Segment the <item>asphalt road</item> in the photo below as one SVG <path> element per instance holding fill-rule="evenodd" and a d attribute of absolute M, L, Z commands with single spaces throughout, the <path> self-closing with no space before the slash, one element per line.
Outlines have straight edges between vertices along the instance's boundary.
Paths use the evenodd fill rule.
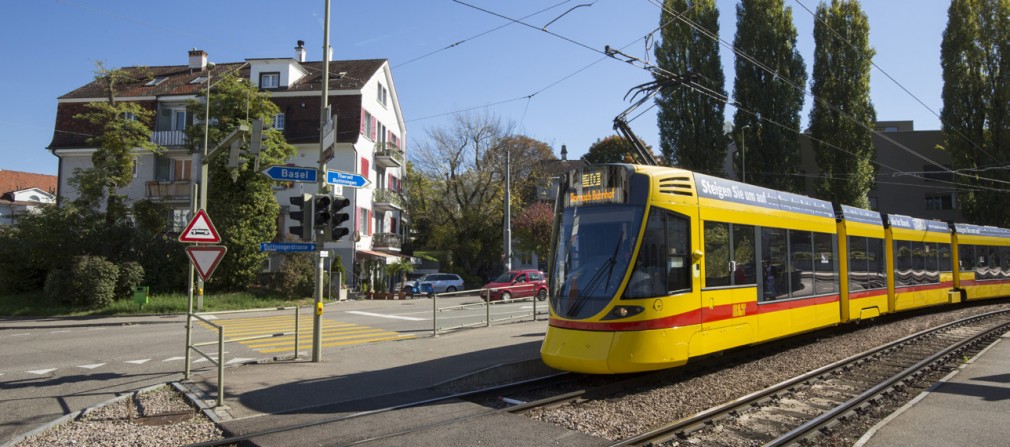
<path fill-rule="evenodd" d="M 119 395 L 149 386 L 183 379 L 185 344 L 185 316 L 147 316 L 140 317 L 0 319 L 0 403 L 5 411 L 0 412 L 0 445 L 67 414 L 104 402 Z M 405 337 L 430 336 L 435 325 L 441 329 L 462 326 L 482 325 L 489 312 L 476 297 L 438 298 L 436 311 L 430 298 L 383 302 L 357 301 L 328 304 L 324 315 L 324 353 L 327 346 L 374 342 Z M 245 324 L 267 334 L 278 330 L 266 323 L 274 319 L 285 320 L 293 328 L 293 310 L 264 313 L 220 315 L 221 323 Z M 270 341 L 225 344 L 226 363 L 247 361 L 273 357 Z M 490 306 L 491 321 L 530 319 L 533 302 L 521 301 Z M 299 350 L 304 356 L 310 352 L 312 313 L 304 308 L 300 315 L 301 336 Z M 206 325 L 194 329 L 194 342 L 217 340 L 215 333 Z M 196 371 L 213 369 L 211 362 L 194 355 L 192 369 Z M 547 304 L 536 303 L 542 319 Z M 281 349 L 290 349 L 279 340 Z M 329 345 L 330 338 L 338 340 Z"/>

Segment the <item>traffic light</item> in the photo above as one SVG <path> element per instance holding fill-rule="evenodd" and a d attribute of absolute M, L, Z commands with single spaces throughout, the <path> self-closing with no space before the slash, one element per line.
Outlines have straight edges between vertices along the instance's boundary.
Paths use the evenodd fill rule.
<path fill-rule="evenodd" d="M 341 211 L 350 205 L 350 199 L 343 197 L 335 197 L 331 205 L 329 235 L 331 241 L 338 241 L 343 237 L 349 234 L 350 230 L 347 228 L 339 226 L 350 219 L 349 213 Z"/>
<path fill-rule="evenodd" d="M 303 194 L 289 198 L 292 208 L 289 212 L 289 218 L 302 224 L 302 225 L 289 227 L 289 232 L 297 236 L 304 241 L 312 241 L 312 225 L 313 221 L 312 210 L 312 194 Z M 298 206 L 301 209 L 293 209 Z"/>
<path fill-rule="evenodd" d="M 312 223 L 314 232 L 319 235 L 318 241 L 323 242 L 329 241 L 328 237 L 331 215 L 330 205 L 333 199 L 327 194 L 315 194 L 312 199 L 313 208 L 312 217 Z"/>

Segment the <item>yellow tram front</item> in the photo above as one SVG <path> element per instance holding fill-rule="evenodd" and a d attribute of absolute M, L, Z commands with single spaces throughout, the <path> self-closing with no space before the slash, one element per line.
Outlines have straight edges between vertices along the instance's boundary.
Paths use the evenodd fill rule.
<path fill-rule="evenodd" d="M 619 373 L 669 368 L 685 364 L 690 358 L 839 323 L 839 296 L 835 216 L 828 202 L 672 168 L 604 164 L 570 172 L 561 178 L 555 218 L 550 276 L 551 318 L 540 354 L 547 365 L 558 369 L 589 373 Z"/>

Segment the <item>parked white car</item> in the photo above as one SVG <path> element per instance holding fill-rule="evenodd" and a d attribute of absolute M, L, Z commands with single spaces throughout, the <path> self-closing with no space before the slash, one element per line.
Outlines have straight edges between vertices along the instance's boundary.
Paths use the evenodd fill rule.
<path fill-rule="evenodd" d="M 427 292 L 429 286 L 434 293 L 453 292 L 464 289 L 463 280 L 459 275 L 447 273 L 432 273 L 424 276 L 418 279 L 414 282 L 414 287 L 413 294 Z"/>

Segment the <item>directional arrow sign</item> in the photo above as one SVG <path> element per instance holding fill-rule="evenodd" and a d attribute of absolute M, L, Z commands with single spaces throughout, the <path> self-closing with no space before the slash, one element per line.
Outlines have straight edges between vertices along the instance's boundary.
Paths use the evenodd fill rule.
<path fill-rule="evenodd" d="M 260 172 L 273 180 L 282 181 L 313 183 L 317 182 L 317 169 L 312 168 L 285 166 L 278 166 L 274 165 Z"/>
<path fill-rule="evenodd" d="M 204 281 L 208 280 L 216 268 L 227 251 L 227 247 L 221 246 L 207 245 L 209 246 L 191 246 L 186 248 L 187 254 L 199 275 Z"/>
<path fill-rule="evenodd" d="M 205 210 L 201 209 L 197 213 L 191 220 L 179 238 L 179 242 L 190 243 L 220 243 L 221 239 L 217 231 Z"/>
<path fill-rule="evenodd" d="M 346 186 L 354 188 L 361 188 L 371 183 L 367 178 L 359 174 L 350 173 L 330 170 L 327 173 L 327 177 L 326 182 L 329 184 L 341 186 Z"/>

